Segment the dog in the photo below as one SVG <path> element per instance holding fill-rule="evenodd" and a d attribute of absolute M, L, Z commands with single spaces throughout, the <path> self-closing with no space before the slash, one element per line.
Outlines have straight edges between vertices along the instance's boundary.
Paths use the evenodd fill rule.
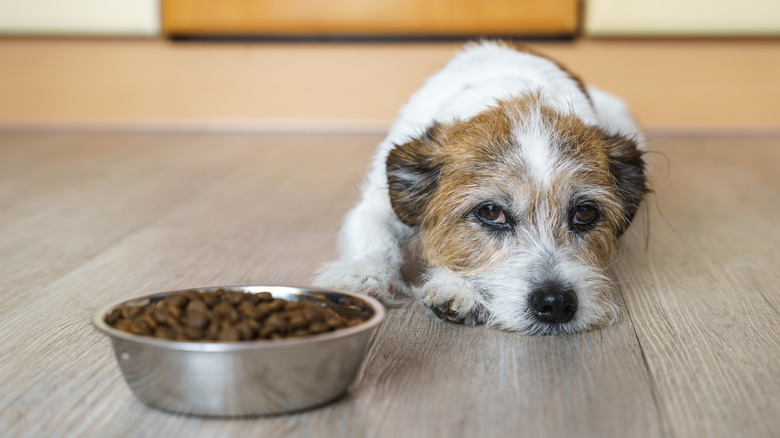
<path fill-rule="evenodd" d="M 643 134 L 622 100 L 583 82 L 559 63 L 510 42 L 484 41 L 469 44 L 412 96 L 376 153 L 358 204 L 348 213 L 339 237 L 340 259 L 322 267 L 313 281 L 317 285 L 368 293 L 390 304 L 410 296 L 419 299 L 440 319 L 457 323 L 486 324 L 526 334 L 561 334 L 585 331 L 611 324 L 617 318 L 617 307 L 610 297 L 612 284 L 606 270 L 619 248 L 619 237 L 628 229 L 648 190 Z M 408 286 L 402 275 L 406 245 L 418 241 L 425 271 L 421 285 Z"/>

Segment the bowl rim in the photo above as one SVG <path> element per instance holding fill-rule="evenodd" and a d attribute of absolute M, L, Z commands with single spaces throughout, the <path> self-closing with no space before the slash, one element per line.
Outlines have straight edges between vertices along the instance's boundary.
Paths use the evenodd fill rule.
<path fill-rule="evenodd" d="M 218 352 L 269 349 L 282 349 L 298 347 L 303 345 L 349 337 L 355 334 L 372 329 L 381 323 L 385 318 L 387 312 L 383 304 L 376 299 L 367 295 L 335 289 L 305 286 L 279 285 L 224 285 L 186 288 L 159 292 L 129 298 L 101 307 L 92 314 L 92 323 L 95 328 L 114 339 L 119 339 L 146 346 L 170 350 L 209 352 Z M 105 322 L 105 317 L 115 308 L 130 302 L 139 301 L 186 291 L 215 291 L 219 289 L 251 291 L 255 293 L 267 291 L 273 294 L 278 293 L 308 294 L 315 293 L 332 293 L 344 295 L 365 301 L 374 310 L 374 314 L 367 320 L 355 326 L 323 333 L 301 337 L 267 340 L 212 342 L 181 341 L 161 339 L 148 336 L 137 335 L 114 328 Z"/>

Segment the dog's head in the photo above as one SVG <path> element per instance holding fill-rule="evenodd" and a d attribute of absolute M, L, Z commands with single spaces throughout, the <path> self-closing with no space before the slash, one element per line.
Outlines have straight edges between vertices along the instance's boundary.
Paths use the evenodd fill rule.
<path fill-rule="evenodd" d="M 643 157 L 634 140 L 582 124 L 574 115 L 563 115 L 545 106 L 538 96 L 531 95 L 503 101 L 466 121 L 435 124 L 420 137 L 392 149 L 386 162 L 391 205 L 400 220 L 419 231 L 425 261 L 430 267 L 450 269 L 477 286 L 480 304 L 487 310 L 489 322 L 513 330 L 529 333 L 566 333 L 603 325 L 615 317 L 616 311 L 609 298 L 610 281 L 604 273 L 616 249 L 618 237 L 627 230 L 647 190 Z"/>

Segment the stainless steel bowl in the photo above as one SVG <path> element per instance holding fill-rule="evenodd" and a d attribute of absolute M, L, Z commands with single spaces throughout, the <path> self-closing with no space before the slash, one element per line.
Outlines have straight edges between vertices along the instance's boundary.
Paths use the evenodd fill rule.
<path fill-rule="evenodd" d="M 290 339 L 228 342 L 182 342 L 135 335 L 113 328 L 104 319 L 113 309 L 126 304 L 139 306 L 183 290 L 172 291 L 135 298 L 102 308 L 93 315 L 93 325 L 110 337 L 119 366 L 128 385 L 139 399 L 155 407 L 187 414 L 209 416 L 242 416 L 274 414 L 305 409 L 325 403 L 342 395 L 353 380 L 362 360 L 370 331 L 384 319 L 386 311 L 378 301 L 366 296 L 342 291 L 282 286 L 228 286 L 187 289 L 201 292 L 227 289 L 255 293 L 266 291 L 279 299 L 318 301 L 335 308 L 345 306 L 363 313 L 368 319 L 359 325 L 322 334 Z"/>

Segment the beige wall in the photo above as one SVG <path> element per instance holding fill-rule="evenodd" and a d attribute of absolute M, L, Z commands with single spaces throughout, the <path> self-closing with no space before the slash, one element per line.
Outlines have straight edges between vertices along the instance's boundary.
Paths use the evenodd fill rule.
<path fill-rule="evenodd" d="M 386 130 L 407 98 L 461 46 L 457 43 L 368 44 L 304 43 L 175 43 L 162 40 L 0 40 L 0 127 L 163 129 L 269 130 Z M 532 47 L 562 61 L 587 81 L 623 96 L 635 111 L 641 123 L 649 129 L 681 131 L 780 130 L 780 41 L 587 41 L 538 43 Z"/>
<path fill-rule="evenodd" d="M 589 0 L 585 2 L 584 28 L 585 33 L 590 36 L 757 36 L 780 35 L 780 1 L 776 0 Z"/>
<path fill-rule="evenodd" d="M 160 29 L 159 0 L 0 0 L 0 34 L 11 35 L 94 35 L 151 36 L 157 35 Z"/>

